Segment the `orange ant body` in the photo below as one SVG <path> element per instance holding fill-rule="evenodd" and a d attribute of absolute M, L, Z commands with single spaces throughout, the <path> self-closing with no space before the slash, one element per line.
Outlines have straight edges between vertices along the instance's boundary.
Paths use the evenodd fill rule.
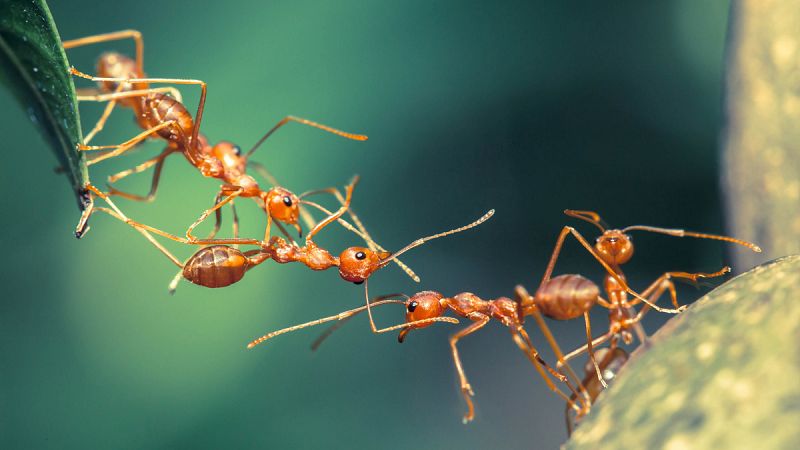
<path fill-rule="evenodd" d="M 471 398 L 474 394 L 464 372 L 457 348 L 460 339 L 482 328 L 493 318 L 509 329 L 516 344 L 529 358 L 550 389 L 557 393 L 575 413 L 578 419 L 588 413 L 593 397 L 566 361 L 581 351 L 576 351 L 564 356 L 542 315 L 555 319 L 568 320 L 583 316 L 586 324 L 587 346 L 598 383 L 605 388 L 606 382 L 601 373 L 601 366 L 595 359 L 593 347 L 638 325 L 646 309 L 632 316 L 631 309 L 640 302 L 664 312 L 679 312 L 671 278 L 696 279 L 719 276 L 730 271 L 727 267 L 713 274 L 699 273 L 667 272 L 640 295 L 628 288 L 618 265 L 628 261 L 633 251 L 631 239 L 618 230 L 611 230 L 599 238 L 594 249 L 579 233 L 570 227 L 565 227 L 559 237 L 545 275 L 535 294 L 531 296 L 521 284 L 515 288 L 515 300 L 505 297 L 485 301 L 473 293 L 465 292 L 449 297 L 434 291 L 422 291 L 406 299 L 406 323 L 378 330 L 374 324 L 367 292 L 367 306 L 322 319 L 270 333 L 249 343 L 248 348 L 283 333 L 330 321 L 340 321 L 335 327 L 364 309 L 368 312 L 373 331 L 377 333 L 401 329 L 398 339 L 402 343 L 410 330 L 426 327 L 447 318 L 443 315 L 449 310 L 474 322 L 450 337 L 451 354 L 459 376 L 461 391 L 467 405 L 464 421 L 469 422 L 474 416 L 474 408 Z M 605 286 L 611 302 L 601 298 L 599 286 L 578 274 L 551 275 L 565 238 L 571 233 L 601 264 L 607 272 Z M 557 358 L 559 368 L 563 367 L 576 384 L 577 388 L 562 374 L 553 370 L 542 360 L 523 327 L 524 317 L 533 316 Z M 592 340 L 588 311 L 597 303 L 609 309 L 611 321 L 608 337 Z M 674 235 L 693 236 L 733 242 L 758 250 L 758 246 L 733 238 L 649 227 L 635 226 L 625 230 L 640 229 Z M 668 288 L 671 292 L 676 310 L 658 308 L 655 303 Z M 546 375 L 542 367 L 565 383 L 572 393 L 572 397 L 567 397 Z M 313 349 L 332 332 L 331 328 L 312 345 Z M 619 355 L 615 344 L 609 350 L 613 355 Z M 614 356 L 611 361 L 603 362 L 606 367 L 620 357 Z M 636 298 L 632 301 L 626 300 L 629 293 Z M 575 212 L 569 211 L 569 215 L 579 217 Z M 620 243 L 620 236 L 627 238 Z M 390 303 L 384 299 L 381 304 Z"/>
<path fill-rule="evenodd" d="M 212 288 L 224 287 L 240 281 L 247 271 L 269 259 L 279 263 L 300 262 L 316 272 L 337 266 L 340 278 L 359 285 L 364 282 L 376 271 L 394 261 L 402 254 L 431 240 L 475 226 L 491 217 L 493 210 L 479 220 L 468 226 L 416 240 L 395 253 L 363 247 L 348 247 L 337 257 L 315 243 L 312 237 L 336 220 L 355 234 L 362 234 L 352 226 L 340 218 L 349 208 L 357 177 L 346 188 L 346 195 L 340 208 L 333 213 L 318 205 L 312 204 L 330 215 L 315 226 L 307 235 L 304 246 L 299 246 L 294 242 L 288 242 L 279 237 L 272 237 L 268 243 L 252 239 L 211 240 L 214 245 L 200 249 L 183 264 L 168 251 L 151 239 L 155 246 L 181 269 L 169 287 L 173 293 L 180 279 L 184 278 L 195 284 Z M 129 219 L 112 203 L 106 194 L 91 186 L 94 193 L 108 202 L 112 209 L 96 207 L 98 211 L 104 212 L 130 225 L 142 232 L 152 232 L 183 243 L 191 243 L 186 240 Z M 243 252 L 224 244 L 258 245 L 260 248 Z M 419 283 L 419 277 L 406 266 L 400 265 L 411 278 Z M 361 235 L 368 242 L 372 242 L 370 237 Z"/>
<path fill-rule="evenodd" d="M 592 223 L 602 231 L 592 247 L 573 227 L 567 226 L 562 229 L 544 275 L 542 284 L 535 296 L 526 295 L 523 299 L 523 307 L 529 307 L 539 296 L 551 296 L 550 288 L 546 289 L 565 239 L 570 233 L 606 270 L 603 285 L 607 298 L 603 299 L 599 294 L 599 288 L 588 280 L 582 282 L 585 296 L 568 297 L 549 308 L 538 305 L 544 315 L 557 320 L 569 320 L 583 315 L 586 329 L 587 344 L 559 359 L 559 366 L 577 355 L 587 351 L 596 369 L 598 380 L 604 383 L 592 351 L 593 347 L 611 339 L 614 348 L 619 338 L 627 344 L 632 342 L 631 329 L 635 332 L 640 342 L 645 342 L 646 334 L 640 324 L 642 318 L 650 308 L 663 312 L 676 313 L 686 308 L 678 304 L 676 290 L 672 279 L 679 278 L 695 282 L 699 279 L 717 277 L 729 272 L 730 268 L 726 266 L 716 273 L 665 272 L 635 298 L 629 301 L 625 276 L 620 267 L 632 258 L 634 251 L 633 241 L 628 232 L 633 231 L 646 231 L 678 237 L 691 237 L 716 240 L 738 244 L 757 252 L 762 251 L 757 245 L 732 237 L 687 231 L 680 229 L 670 229 L 639 225 L 629 226 L 622 229 L 607 229 L 599 215 L 590 211 L 565 210 L 566 215 Z M 589 311 L 596 303 L 609 310 L 609 332 L 596 339 L 592 339 Z M 654 303 L 668 290 L 674 309 L 662 309 Z M 566 277 L 564 288 L 569 291 L 575 289 L 566 282 L 573 281 Z M 637 313 L 632 309 L 641 302 L 646 303 Z"/>
<path fill-rule="evenodd" d="M 203 244 L 210 242 L 193 237 L 192 230 L 215 211 L 217 216 L 217 224 L 211 238 L 219 228 L 220 216 L 219 208 L 237 197 L 249 197 L 254 199 L 264 208 L 268 218 L 294 226 L 300 232 L 298 221 L 300 214 L 298 196 L 277 185 L 264 192 L 253 177 L 245 173 L 249 157 L 269 136 L 286 123 L 295 122 L 315 127 L 352 140 L 366 140 L 367 136 L 348 133 L 304 119 L 287 116 L 266 133 L 244 156 L 240 147 L 224 140 L 212 146 L 199 131 L 205 103 L 207 87 L 205 81 L 189 79 L 146 78 L 143 69 L 143 42 L 140 32 L 133 30 L 127 30 L 63 42 L 64 49 L 114 40 L 132 38 L 136 45 L 136 60 L 115 52 L 104 53 L 98 60 L 98 77 L 93 77 L 71 68 L 71 74 L 100 83 L 102 95 L 80 97 L 79 100 L 110 101 L 94 129 L 88 134 L 85 142 L 78 145 L 78 150 L 112 150 L 88 161 L 88 165 L 122 154 L 149 137 L 159 137 L 167 141 L 168 147 L 159 155 L 132 169 L 118 173 L 108 178 L 110 184 L 132 173 L 138 173 L 155 165 L 151 189 L 147 196 L 133 195 L 111 188 L 109 194 L 141 201 L 154 200 L 164 160 L 168 155 L 179 152 L 205 176 L 219 179 L 224 182 L 217 195 L 214 207 L 206 211 L 185 232 L 190 243 Z M 134 110 L 136 121 L 145 131 L 120 145 L 88 146 L 88 142 L 103 126 L 117 101 Z M 195 120 L 178 98 L 167 96 L 164 92 L 175 92 L 174 88 L 151 88 L 150 83 L 168 83 L 200 86 L 201 92 Z M 76 230 L 76 236 L 81 237 L 87 231 L 87 222 L 92 210 L 91 204 L 84 212 Z M 274 179 L 259 165 L 268 178 Z"/>

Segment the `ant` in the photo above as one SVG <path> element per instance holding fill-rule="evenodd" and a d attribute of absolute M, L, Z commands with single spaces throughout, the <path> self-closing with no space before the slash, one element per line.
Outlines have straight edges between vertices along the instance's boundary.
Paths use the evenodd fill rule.
<path fill-rule="evenodd" d="M 365 239 L 370 240 L 340 217 L 348 210 L 358 176 L 346 187 L 343 205 L 333 214 L 317 204 L 328 216 L 310 231 L 303 247 L 275 236 L 267 243 L 253 239 L 207 240 L 214 245 L 200 249 L 183 264 L 163 246 L 147 238 L 181 270 L 170 284 L 170 293 L 174 292 L 181 278 L 205 287 L 216 288 L 228 286 L 241 280 L 247 271 L 269 259 L 279 263 L 300 262 L 316 272 L 337 266 L 341 279 L 362 285 L 372 273 L 394 261 L 402 254 L 431 240 L 475 226 L 491 217 L 493 210 L 472 225 L 416 240 L 396 252 L 378 251 L 363 247 L 351 247 L 346 249 L 337 257 L 315 243 L 313 237 L 332 222 L 338 221 L 349 230 Z M 141 232 L 151 232 L 184 243 L 191 243 L 184 239 L 129 219 L 112 203 L 106 194 L 92 186 L 93 192 L 106 201 L 113 208 L 96 207 L 96 209 L 129 224 Z M 226 244 L 245 245 L 257 245 L 261 248 L 243 252 Z M 419 283 L 419 277 L 408 268 L 406 273 Z"/>
<path fill-rule="evenodd" d="M 627 362 L 629 358 L 629 353 L 620 347 L 608 348 L 604 347 L 597 350 L 595 354 L 603 379 L 606 384 L 616 377 L 620 370 Z M 585 374 L 581 384 L 589 396 L 590 404 L 594 404 L 598 396 L 605 388 L 596 375 L 596 369 L 590 361 L 584 366 Z M 565 418 L 568 437 L 572 432 L 579 422 L 588 412 L 588 408 L 583 408 L 579 411 L 576 411 L 568 404 L 565 410 Z M 577 397 L 574 393 L 570 398 L 574 403 L 577 399 Z"/>
<path fill-rule="evenodd" d="M 673 298 L 673 303 L 678 306 L 671 278 L 685 278 L 693 280 L 720 276 L 729 271 L 728 267 L 711 274 L 703 273 L 667 272 L 640 295 L 628 287 L 618 265 L 628 260 L 632 254 L 632 244 L 624 231 L 645 230 L 674 235 L 702 237 L 738 243 L 755 250 L 757 246 L 734 238 L 650 227 L 634 226 L 621 231 L 613 230 L 598 239 L 597 250 L 590 246 L 580 234 L 570 227 L 565 227 L 559 237 L 545 275 L 533 297 L 521 284 L 515 288 L 515 300 L 505 297 L 485 301 L 473 293 L 465 292 L 449 298 L 435 291 L 422 291 L 406 299 L 406 323 L 378 330 L 374 325 L 366 286 L 367 305 L 361 309 L 368 312 L 373 333 L 401 329 L 398 339 L 401 343 L 412 329 L 427 327 L 449 310 L 474 322 L 450 338 L 451 353 L 459 376 L 461 391 L 467 405 L 467 412 L 464 417 L 465 423 L 474 418 L 474 408 L 471 398 L 474 394 L 464 372 L 457 348 L 460 339 L 482 328 L 493 318 L 508 327 L 517 346 L 527 355 L 549 387 L 567 402 L 568 407 L 581 417 L 589 411 L 592 397 L 566 361 L 580 352 L 576 351 L 565 357 L 541 314 L 560 320 L 574 319 L 583 315 L 586 323 L 587 348 L 600 385 L 607 386 L 592 348 L 638 324 L 646 310 L 642 308 L 638 315 L 631 317 L 629 309 L 641 302 L 660 311 L 677 313 L 683 308 L 669 309 L 658 308 L 655 303 L 668 288 Z M 593 282 L 578 274 L 551 275 L 564 240 L 571 233 L 601 264 L 607 272 L 605 285 L 611 302 L 604 300 L 600 295 L 600 288 Z M 541 358 L 523 329 L 524 317 L 532 315 L 558 360 L 557 368 L 562 369 L 577 383 L 577 388 L 570 383 L 568 377 L 552 369 Z M 596 304 L 609 308 L 612 322 L 608 336 L 592 341 L 588 311 Z M 340 321 L 313 343 L 313 350 L 338 326 L 357 313 L 345 313 L 270 333 L 249 343 L 248 348 L 283 333 L 330 321 Z M 542 366 L 567 385 L 573 395 L 569 397 L 556 387 L 544 373 Z M 616 246 L 618 235 L 624 236 L 629 245 L 622 247 L 627 257 L 623 261 Z M 627 294 L 634 296 L 635 300 L 627 302 Z M 616 352 L 615 345 L 609 351 Z"/>
<path fill-rule="evenodd" d="M 110 101 L 100 119 L 85 141 L 77 146 L 79 150 L 112 150 L 88 161 L 87 166 L 121 154 L 150 137 L 159 137 L 167 141 L 168 146 L 161 154 L 131 169 L 113 175 L 108 179 L 110 184 L 133 173 L 139 173 L 155 165 L 151 189 L 147 196 L 129 194 L 110 187 L 110 194 L 140 201 L 154 200 L 164 161 L 168 155 L 179 152 L 205 176 L 221 179 L 224 183 L 216 197 L 214 207 L 206 211 L 186 230 L 186 238 L 192 243 L 202 243 L 191 232 L 212 213 L 216 211 L 217 223 L 211 237 L 218 231 L 220 218 L 219 208 L 241 196 L 253 198 L 267 212 L 268 222 L 272 219 L 292 225 L 303 235 L 297 220 L 300 214 L 298 197 L 276 183 L 269 191 L 262 191 L 255 179 L 245 173 L 250 157 L 260 145 L 280 127 L 290 122 L 294 122 L 314 127 L 350 139 L 364 141 L 367 136 L 345 132 L 301 118 L 287 116 L 266 133 L 247 153 L 243 154 L 240 147 L 224 140 L 211 147 L 208 141 L 199 131 L 205 104 L 207 85 L 202 80 L 162 78 L 146 78 L 143 69 L 143 40 L 140 32 L 132 30 L 118 32 L 98 35 L 63 42 L 65 49 L 109 41 L 132 38 L 136 46 L 136 60 L 115 52 L 104 53 L 98 61 L 98 77 L 90 76 L 70 67 L 71 74 L 100 83 L 102 95 L 82 96 L 78 100 Z M 119 145 L 89 146 L 88 141 L 102 128 L 117 101 L 133 110 L 138 124 L 145 131 Z M 150 83 L 169 83 L 183 85 L 199 85 L 201 89 L 200 99 L 194 121 L 174 88 L 151 88 Z M 81 237 L 87 230 L 87 222 L 92 210 L 91 203 L 83 213 L 76 229 L 76 236 Z M 262 166 L 256 165 L 270 178 L 274 180 Z M 173 97 L 167 96 L 165 92 L 173 92 Z"/>
<path fill-rule="evenodd" d="M 678 313 L 687 307 L 679 305 L 673 279 L 686 279 L 696 282 L 701 278 L 711 278 L 723 275 L 731 270 L 727 266 L 713 273 L 665 272 L 633 300 L 628 300 L 628 293 L 632 293 L 627 286 L 625 276 L 620 267 L 632 258 L 634 251 L 633 241 L 628 232 L 633 231 L 645 231 L 679 237 L 691 237 L 729 242 L 746 247 L 756 252 L 762 252 L 757 245 L 732 237 L 642 225 L 634 225 L 621 229 L 608 229 L 598 214 L 592 211 L 564 210 L 565 215 L 586 221 L 598 227 L 602 233 L 592 246 L 573 227 L 565 226 L 560 233 L 539 289 L 534 296 L 521 291 L 523 307 L 531 307 L 538 297 L 555 298 L 562 290 L 573 291 L 575 295 L 562 300 L 545 302 L 538 307 L 544 315 L 557 320 L 570 320 L 584 315 L 587 338 L 587 344 L 559 359 L 559 366 L 587 350 L 596 369 L 597 377 L 601 384 L 606 385 L 591 349 L 612 338 L 614 346 L 619 338 L 628 345 L 632 342 L 632 328 L 640 342 L 646 342 L 646 335 L 640 323 L 643 316 L 651 308 L 661 312 Z M 567 235 L 572 235 L 607 271 L 602 284 L 608 299 L 603 299 L 596 284 L 578 275 L 562 275 L 564 284 L 556 287 L 548 283 Z M 596 303 L 609 310 L 609 332 L 596 339 L 592 339 L 589 311 Z M 665 291 L 669 292 L 674 309 L 659 308 L 655 303 Z M 641 302 L 645 303 L 638 313 L 634 314 L 633 308 Z"/>

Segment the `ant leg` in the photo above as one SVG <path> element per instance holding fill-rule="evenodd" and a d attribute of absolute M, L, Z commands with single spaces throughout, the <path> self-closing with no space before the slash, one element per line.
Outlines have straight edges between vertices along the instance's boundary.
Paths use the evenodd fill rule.
<path fill-rule="evenodd" d="M 674 278 L 688 279 L 694 282 L 701 278 L 711 278 L 718 277 L 730 272 L 730 267 L 724 266 L 721 270 L 713 273 L 704 273 L 700 272 L 696 273 L 678 272 L 666 272 L 659 277 L 648 289 L 654 289 L 660 282 L 670 280 Z M 671 282 L 670 295 L 674 308 L 681 308 L 677 300 L 677 295 L 673 284 Z M 640 302 L 637 298 L 629 302 L 632 307 Z M 655 302 L 658 298 L 658 295 L 650 300 Z"/>
<path fill-rule="evenodd" d="M 596 360 L 595 353 L 593 347 L 590 317 L 589 316 L 589 312 L 585 311 L 583 315 L 584 316 L 586 336 L 587 340 L 587 349 L 589 356 L 591 362 L 595 370 L 596 375 L 601 384 L 604 388 L 608 388 L 608 386 L 602 375 L 599 365 Z"/>
<path fill-rule="evenodd" d="M 153 201 L 155 197 L 166 156 L 174 152 L 169 149 L 165 149 L 162 153 L 131 169 L 117 173 L 109 177 L 107 182 L 109 189 L 108 195 L 117 196 L 136 201 L 149 202 Z M 133 173 L 140 173 L 155 164 L 155 166 L 150 191 L 146 196 L 142 196 L 121 191 L 117 189 L 111 184 Z"/>
<path fill-rule="evenodd" d="M 582 345 L 582 346 L 566 354 L 563 359 L 563 364 L 560 360 L 558 365 L 562 364 L 566 366 L 569 360 L 573 359 L 575 357 L 580 355 L 588 350 L 588 345 Z M 599 346 L 610 339 L 615 335 L 611 330 L 605 334 L 599 337 L 592 340 L 591 343 L 593 348 Z"/>
<path fill-rule="evenodd" d="M 69 49 L 93 44 L 130 38 L 134 40 L 136 52 L 136 67 L 139 72 L 143 74 L 143 58 L 144 46 L 141 32 L 134 30 L 123 30 L 117 32 L 107 33 L 89 36 L 71 40 L 63 41 L 62 45 L 64 49 Z"/>
<path fill-rule="evenodd" d="M 244 158 L 248 159 L 260 145 L 276 131 L 276 130 L 290 122 L 294 122 L 309 126 L 314 127 L 333 134 L 344 137 L 348 139 L 363 141 L 368 139 L 366 135 L 355 134 L 346 132 L 302 118 L 291 116 L 286 116 L 274 126 L 245 154 Z"/>
<path fill-rule="evenodd" d="M 537 372 L 545 381 L 548 387 L 560 397 L 569 405 L 568 407 L 579 411 L 583 409 L 576 405 L 572 398 L 567 396 L 559 389 L 552 382 L 542 367 L 539 361 L 541 359 L 536 350 L 528 346 L 522 336 L 512 330 L 512 338 L 521 351 L 525 354 L 534 366 Z M 571 385 L 569 385 L 570 389 L 574 390 Z M 574 398 L 578 398 L 577 393 Z"/>
<path fill-rule="evenodd" d="M 99 93 L 80 95 L 76 96 L 79 102 L 92 101 L 96 102 L 115 101 L 124 98 L 128 98 L 145 96 L 154 93 L 164 93 L 169 94 L 178 101 L 182 103 L 182 95 L 178 89 L 174 87 L 164 87 L 143 89 L 126 91 L 122 92 L 121 89 L 125 85 L 120 85 L 115 92 L 107 93 Z"/>
<path fill-rule="evenodd" d="M 572 235 L 603 267 L 624 289 L 627 292 L 636 298 L 648 304 L 654 309 L 660 312 L 667 313 L 676 314 L 682 311 L 684 307 L 676 309 L 669 309 L 661 308 L 654 304 L 631 289 L 615 270 L 610 267 L 594 250 L 593 248 L 579 232 L 570 226 L 565 226 L 560 233 L 540 286 L 549 281 L 564 242 L 567 236 Z"/>
<path fill-rule="evenodd" d="M 115 205 L 113 207 L 120 219 L 129 225 L 137 229 L 157 246 L 161 246 L 147 233 L 150 232 L 183 244 L 200 245 L 254 245 L 261 246 L 263 242 L 255 239 L 247 239 L 243 238 L 233 239 L 201 239 L 191 240 L 186 238 L 182 238 L 153 227 L 140 223 L 128 218 L 117 209 Z M 106 194 L 101 192 L 95 187 L 91 185 L 87 185 L 86 189 L 96 194 L 105 200 L 110 205 L 114 205 Z M 184 266 L 178 262 L 179 267 Z"/>
<path fill-rule="evenodd" d="M 567 373 L 577 385 L 585 404 L 590 403 L 590 398 L 582 384 L 582 380 L 566 362 L 567 360 L 564 355 L 547 324 L 537 308 L 530 308 L 530 311 L 540 330 L 545 337 L 547 341 L 558 361 L 556 367 L 559 368 L 564 367 Z M 523 286 L 519 285 L 515 289 L 515 296 L 519 304 L 523 304 L 532 303 L 532 297 Z"/>
<path fill-rule="evenodd" d="M 449 340 L 451 351 L 460 382 L 460 389 L 467 405 L 467 412 L 463 418 L 463 423 L 467 423 L 474 419 L 474 406 L 471 397 L 475 395 L 471 387 L 464 372 L 457 348 L 457 344 L 460 339 L 478 330 L 484 326 L 489 322 L 490 317 L 476 312 L 467 316 L 470 320 L 474 320 L 475 322 L 451 336 Z"/>
<path fill-rule="evenodd" d="M 96 210 L 109 214 L 117 219 L 127 223 L 130 221 L 118 207 L 114 204 L 108 196 L 91 184 L 87 184 L 86 190 L 95 194 L 106 202 L 111 208 L 111 210 L 101 207 L 93 207 L 89 215 Z M 152 244 L 166 256 L 175 264 L 179 267 L 183 267 L 179 260 L 157 241 L 155 239 L 147 230 L 137 229 L 137 231 L 141 234 Z"/>
<path fill-rule="evenodd" d="M 238 215 L 235 208 L 233 200 L 230 204 L 232 215 L 232 231 L 234 239 L 238 239 L 239 235 L 239 222 Z M 238 249 L 238 245 L 234 243 L 234 248 Z"/>
<path fill-rule="evenodd" d="M 223 200 L 216 203 L 212 208 L 205 211 L 201 215 L 186 231 L 186 238 L 192 243 L 198 242 L 198 239 L 192 235 L 192 231 L 210 215 L 211 213 L 216 211 L 227 203 L 231 202 L 244 191 L 242 187 L 236 187 L 232 190 L 224 186 L 220 192 L 223 196 L 225 191 L 229 191 L 230 193 Z"/>
<path fill-rule="evenodd" d="M 565 384 L 575 398 L 579 398 L 583 394 L 579 393 L 579 389 L 584 389 L 580 381 L 577 383 L 578 389 L 575 388 L 566 376 L 561 373 L 554 370 L 543 360 L 536 349 L 533 345 L 526 331 L 520 323 L 512 333 L 518 335 L 527 348 L 523 350 L 532 362 L 534 361 L 543 367 L 549 372 L 554 375 L 557 379 Z M 579 410 L 576 405 L 569 400 L 565 398 L 565 394 L 555 387 L 555 385 L 545 376 L 545 381 L 549 388 L 555 392 L 569 403 L 571 403 L 573 408 Z M 587 406 L 582 397 L 582 403 Z M 536 369 L 542 374 L 540 368 Z"/>
<path fill-rule="evenodd" d="M 80 144 L 76 147 L 80 151 L 85 151 L 109 149 L 114 149 L 113 151 L 105 153 L 100 156 L 87 161 L 87 166 L 90 166 L 106 159 L 117 156 L 131 149 L 138 143 L 143 141 L 151 135 L 158 132 L 160 130 L 173 125 L 177 125 L 177 121 L 172 120 L 164 122 L 143 132 L 131 139 L 119 145 L 99 146 L 88 146 Z"/>
<path fill-rule="evenodd" d="M 334 214 L 330 215 L 314 227 L 309 233 L 306 238 L 306 243 L 313 246 L 313 236 L 315 235 L 324 228 L 340 218 L 346 212 L 350 205 L 353 191 L 355 186 L 359 182 L 359 177 L 356 175 L 346 187 L 346 197 L 344 202 L 340 208 Z"/>
<path fill-rule="evenodd" d="M 199 159 L 199 150 L 196 145 L 204 108 L 207 92 L 207 85 L 203 80 L 187 79 L 157 78 L 130 78 L 132 79 L 120 78 L 94 77 L 81 72 L 73 67 L 70 67 L 71 74 L 97 82 L 107 81 L 112 82 L 141 83 L 163 83 L 189 85 L 200 85 L 201 91 L 199 102 L 191 137 L 191 148 L 186 150 L 191 160 Z"/>
<path fill-rule="evenodd" d="M 100 118 L 96 123 L 92 129 L 84 138 L 83 144 L 88 145 L 95 135 L 104 128 L 105 123 L 116 105 L 116 101 L 112 99 L 106 106 Z M 119 92 L 125 87 L 122 83 L 116 88 L 115 93 Z"/>
<path fill-rule="evenodd" d="M 211 239 L 214 238 L 221 228 L 222 216 L 222 210 L 218 208 L 215 212 L 215 221 L 214 226 L 211 232 L 207 235 L 207 239 Z M 222 197 L 222 190 L 215 195 L 214 204 L 219 203 Z"/>
<path fill-rule="evenodd" d="M 568 378 L 551 367 L 542 359 L 529 337 L 527 333 L 521 325 L 514 330 L 523 338 L 526 344 L 530 349 L 534 357 L 537 361 L 540 364 L 553 376 L 562 382 L 568 383 Z"/>

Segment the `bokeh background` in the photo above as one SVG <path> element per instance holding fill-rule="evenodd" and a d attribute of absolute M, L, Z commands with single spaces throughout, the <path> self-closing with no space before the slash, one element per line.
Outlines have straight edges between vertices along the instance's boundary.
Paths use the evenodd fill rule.
<path fill-rule="evenodd" d="M 283 128 L 257 154 L 285 186 L 297 192 L 344 183 L 355 173 L 363 176 L 352 204 L 381 244 L 393 250 L 418 237 L 469 222 L 493 207 L 496 217 L 478 229 L 421 247 L 404 258 L 424 279 L 418 286 L 393 267 L 372 277 L 372 294 L 433 289 L 449 294 L 468 290 L 489 298 L 510 294 L 518 282 L 535 290 L 561 226 L 571 223 L 591 237 L 596 229 L 562 215 L 563 208 L 598 210 L 613 227 L 638 223 L 723 232 L 717 169 L 727 1 L 593 2 L 362 2 L 243 1 L 238 3 L 141 0 L 131 5 L 75 0 L 50 4 L 64 39 L 129 28 L 145 33 L 145 69 L 152 76 L 201 78 L 210 84 L 202 130 L 213 140 L 233 140 L 247 148 L 284 115 L 293 114 L 371 136 L 366 143 L 352 142 L 295 124 Z M 455 326 L 443 324 L 412 333 L 402 346 L 393 335 L 371 335 L 365 316 L 352 321 L 314 354 L 308 348 L 321 328 L 286 335 L 248 352 L 244 343 L 264 332 L 356 307 L 363 302 L 363 288 L 342 282 L 334 271 L 315 273 L 298 266 L 265 263 L 236 285 L 216 291 L 183 283 L 174 297 L 165 290 L 176 268 L 131 229 L 107 217 L 94 217 L 92 231 L 80 242 L 71 236 L 78 212 L 67 182 L 52 172 L 56 162 L 35 128 L 6 91 L 0 91 L 1 126 L 6 158 L 2 173 L 2 301 L 0 305 L 0 448 L 556 448 L 565 438 L 562 402 L 547 389 L 501 326 L 494 324 L 462 341 L 460 353 L 476 394 L 477 419 L 466 427 L 460 422 L 464 409 L 446 339 Z M 168 162 L 155 204 L 118 203 L 127 214 L 142 221 L 180 234 L 210 203 L 219 183 L 201 177 L 178 156 Z M 625 271 L 639 289 L 666 270 L 714 271 L 726 263 L 726 248 L 716 242 L 637 234 L 637 254 Z M 581 248 L 569 241 L 557 270 L 600 278 L 602 272 Z M 95 143 L 118 143 L 137 132 L 128 110 L 117 110 Z M 162 147 L 151 142 L 134 154 L 91 168 L 95 182 L 153 155 Z M 68 56 L 77 68 L 90 72 L 100 51 L 114 49 L 132 53 L 133 44 L 123 42 L 69 51 Z M 239 206 L 245 235 L 262 233 L 265 219 L 250 201 Z M 552 324 L 565 349 L 581 344 L 582 322 Z M 351 235 L 333 229 L 318 240 L 336 252 L 359 241 Z M 388 307 L 377 317 L 385 325 L 402 322 L 403 309 Z M 145 193 L 149 176 L 132 176 L 119 186 Z M 80 105 L 85 130 L 100 114 L 97 105 Z M 681 301 L 692 301 L 708 288 L 683 287 Z M 652 332 L 667 318 L 652 313 L 645 325 Z M 594 316 L 597 333 L 607 324 L 601 310 Z M 196 92 L 183 88 L 188 104 L 195 104 Z M 182 258 L 194 250 L 170 246 Z M 537 329 L 528 329 L 545 351 Z"/>

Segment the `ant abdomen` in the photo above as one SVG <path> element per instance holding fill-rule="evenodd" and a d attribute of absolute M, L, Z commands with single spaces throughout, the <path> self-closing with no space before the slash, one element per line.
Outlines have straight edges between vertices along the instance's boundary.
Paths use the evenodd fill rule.
<path fill-rule="evenodd" d="M 569 320 L 582 316 L 586 311 L 590 310 L 597 301 L 600 292 L 597 284 L 577 274 L 567 274 L 554 277 L 540 286 L 534 297 L 536 305 L 544 315 L 557 320 Z"/>
<path fill-rule="evenodd" d="M 137 72 L 135 61 L 131 58 L 116 52 L 106 52 L 101 55 L 97 62 L 97 73 L 99 77 L 114 78 L 139 78 L 145 75 Z M 116 82 L 105 81 L 99 83 L 105 92 L 115 92 L 120 84 Z M 137 83 L 132 85 L 128 84 L 122 91 L 148 89 L 148 83 Z M 132 106 L 138 101 L 134 98 L 122 98 L 118 101 L 128 106 Z"/>
<path fill-rule="evenodd" d="M 171 126 L 157 131 L 157 133 L 163 138 L 167 140 L 174 141 L 180 138 L 187 138 L 194 126 L 192 117 L 183 104 L 173 97 L 160 93 L 152 93 L 145 98 L 142 111 L 139 120 L 141 126 L 146 129 L 151 128 L 168 121 L 174 120 L 181 132 L 186 134 L 183 137 L 176 134 L 176 127 Z"/>
<path fill-rule="evenodd" d="M 235 248 L 223 245 L 214 245 L 202 249 L 195 253 L 185 264 L 183 270 L 183 277 L 192 283 L 211 288 L 225 287 L 237 282 L 243 278 L 250 265 L 249 260 L 242 252 Z"/>

